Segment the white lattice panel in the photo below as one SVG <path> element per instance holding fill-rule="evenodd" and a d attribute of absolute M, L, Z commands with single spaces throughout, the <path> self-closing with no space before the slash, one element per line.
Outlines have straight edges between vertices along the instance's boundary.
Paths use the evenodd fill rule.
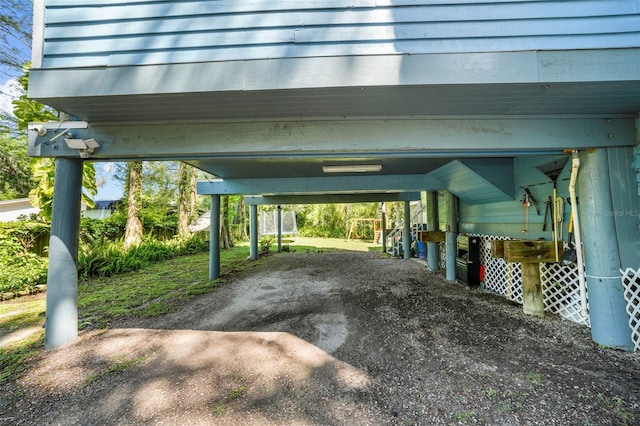
<path fill-rule="evenodd" d="M 487 289 L 493 292 L 506 296 L 507 292 L 507 286 L 508 264 L 502 259 L 493 258 L 491 254 L 491 241 L 496 240 L 508 240 L 508 237 L 498 237 L 482 235 L 473 235 L 480 238 L 480 248 L 481 246 L 480 261 L 485 268 L 484 275 L 484 284 Z"/>
<path fill-rule="evenodd" d="M 622 271 L 622 282 L 624 289 L 624 294 L 626 302 L 626 310 L 629 315 L 629 325 L 631 329 L 631 336 L 635 351 L 640 350 L 640 269 L 635 270 L 628 268 L 624 271 Z"/>
<path fill-rule="evenodd" d="M 590 326 L 588 314 L 584 316 L 581 311 L 580 301 L 579 284 L 577 276 L 577 265 L 567 266 L 559 264 L 541 264 L 541 276 L 545 309 L 577 323 Z M 491 256 L 491 247 L 490 242 L 494 240 L 510 240 L 509 237 L 472 234 L 480 239 L 481 243 L 480 261 L 485 268 L 484 283 L 486 289 L 502 295 L 507 299 L 522 304 L 523 302 L 522 275 L 521 265 L 517 263 L 508 263 L 501 259 L 496 259 Z"/>
<path fill-rule="evenodd" d="M 506 290 L 505 297 L 509 300 L 516 302 L 523 305 L 522 271 L 520 263 L 507 263 L 506 283 Z"/>
<path fill-rule="evenodd" d="M 566 266 L 560 263 L 544 263 L 540 265 L 540 269 L 542 284 L 542 288 L 545 310 L 552 312 L 559 315 L 564 318 L 580 324 L 590 326 L 589 318 L 588 314 L 584 315 L 581 308 L 580 289 L 577 264 Z"/>

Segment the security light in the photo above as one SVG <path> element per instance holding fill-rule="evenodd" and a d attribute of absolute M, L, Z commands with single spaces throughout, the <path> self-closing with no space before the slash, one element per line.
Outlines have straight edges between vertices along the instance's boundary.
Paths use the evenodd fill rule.
<path fill-rule="evenodd" d="M 381 164 L 355 164 L 353 165 L 327 165 L 323 166 L 323 173 L 356 173 L 375 172 L 379 172 L 383 169 Z"/>
<path fill-rule="evenodd" d="M 65 142 L 68 148 L 78 150 L 81 158 L 87 158 L 93 153 L 95 149 L 101 147 L 94 138 L 88 139 L 79 139 L 65 138 Z"/>

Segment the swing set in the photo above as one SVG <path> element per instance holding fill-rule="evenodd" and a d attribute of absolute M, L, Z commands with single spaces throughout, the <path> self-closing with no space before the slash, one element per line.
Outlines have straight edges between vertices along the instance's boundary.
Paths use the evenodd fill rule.
<path fill-rule="evenodd" d="M 353 218 L 351 221 L 350 227 L 348 235 L 348 240 L 355 239 L 372 239 L 376 243 L 380 243 L 381 233 L 381 219 L 371 218 Z"/>

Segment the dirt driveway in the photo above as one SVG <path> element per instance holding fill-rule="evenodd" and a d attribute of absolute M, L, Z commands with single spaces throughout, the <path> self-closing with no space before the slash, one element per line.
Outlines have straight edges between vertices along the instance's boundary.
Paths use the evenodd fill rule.
<path fill-rule="evenodd" d="M 20 382 L 20 388 L 2 391 L 20 392 L 19 404 L 0 414 L 0 423 L 80 425 L 110 424 L 225 425 L 323 425 L 544 424 L 573 425 L 600 424 L 640 424 L 640 356 L 602 349 L 590 341 L 589 330 L 553 316 L 543 319 L 523 316 L 522 309 L 499 297 L 446 282 L 440 274 L 431 274 L 421 264 L 366 252 L 330 252 L 326 253 L 285 253 L 273 256 L 209 294 L 201 296 L 176 313 L 143 322 L 119 324 L 108 330 L 84 333 L 76 344 L 47 353 L 35 370 Z"/>

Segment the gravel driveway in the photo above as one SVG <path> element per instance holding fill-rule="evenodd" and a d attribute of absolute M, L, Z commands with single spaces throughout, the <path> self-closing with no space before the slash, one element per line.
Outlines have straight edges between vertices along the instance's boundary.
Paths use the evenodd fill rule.
<path fill-rule="evenodd" d="M 500 297 L 452 284 L 413 261 L 394 259 L 373 252 L 329 252 L 325 253 L 286 253 L 274 255 L 210 293 L 197 298 L 178 312 L 150 320 L 121 324 L 111 329 L 84 333 L 76 344 L 48 352 L 34 371 L 20 382 L 20 404 L 0 414 L 0 423 L 80 425 L 112 424 L 223 425 L 401 425 L 464 424 L 537 425 L 640 424 L 640 356 L 600 348 L 591 342 L 588 329 L 550 315 L 544 319 L 524 316 L 521 308 Z"/>

